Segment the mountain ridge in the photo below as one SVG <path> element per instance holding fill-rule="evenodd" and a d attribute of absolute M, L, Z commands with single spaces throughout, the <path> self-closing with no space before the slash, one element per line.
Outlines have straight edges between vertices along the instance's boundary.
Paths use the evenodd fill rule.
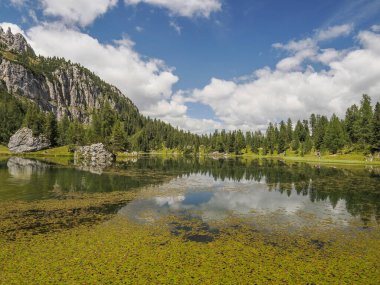
<path fill-rule="evenodd" d="M 11 94 L 16 94 L 26 98 L 36 103 L 43 111 L 52 112 L 56 115 L 57 120 L 60 120 L 67 115 L 72 121 L 76 119 L 83 123 L 88 124 L 91 120 L 91 115 L 93 111 L 99 109 L 107 100 L 112 108 L 119 112 L 126 112 L 139 113 L 138 109 L 129 98 L 124 95 L 119 89 L 112 85 L 105 82 L 92 72 L 86 68 L 76 63 L 72 63 L 62 58 L 53 57 L 49 58 L 41 56 L 36 56 L 34 51 L 21 34 L 13 34 L 9 28 L 6 33 L 0 27 L 0 80 L 6 89 Z"/>

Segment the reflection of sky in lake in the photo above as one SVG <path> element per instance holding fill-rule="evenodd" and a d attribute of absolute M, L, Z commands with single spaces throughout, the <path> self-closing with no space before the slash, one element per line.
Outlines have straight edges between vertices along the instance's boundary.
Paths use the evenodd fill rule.
<path fill-rule="evenodd" d="M 266 215 L 270 214 L 276 216 L 276 222 L 304 225 L 308 223 L 304 218 L 306 213 L 313 218 L 315 223 L 328 220 L 333 223 L 346 224 L 350 217 L 346 209 L 345 201 L 341 200 L 333 207 L 329 200 L 312 202 L 308 195 L 297 194 L 293 187 L 290 195 L 274 190 L 270 190 L 264 179 L 258 182 L 249 180 L 243 180 L 238 182 L 231 180 L 215 180 L 211 177 L 197 174 L 182 178 L 178 178 L 164 185 L 160 186 L 158 190 L 162 193 L 160 196 L 148 199 L 137 199 L 120 210 L 120 214 L 125 215 L 138 222 L 151 222 L 169 214 L 181 215 L 186 214 L 195 215 L 205 221 L 218 220 L 233 215 L 249 217 L 253 218 L 257 215 Z M 176 188 L 180 194 L 174 195 Z M 165 195 L 166 190 L 170 194 Z"/>

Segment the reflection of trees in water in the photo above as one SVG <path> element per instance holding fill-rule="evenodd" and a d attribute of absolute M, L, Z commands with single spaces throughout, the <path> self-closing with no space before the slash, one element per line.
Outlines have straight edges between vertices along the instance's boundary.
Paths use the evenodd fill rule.
<path fill-rule="evenodd" d="M 317 167 L 303 163 L 286 164 L 277 160 L 257 160 L 225 159 L 216 160 L 208 159 L 204 160 L 187 158 L 163 159 L 159 157 L 155 157 L 147 159 L 140 159 L 136 162 L 117 163 L 114 169 L 110 169 L 108 174 L 99 175 L 66 167 L 42 167 L 45 175 L 41 175 L 41 167 L 31 167 L 29 160 L 27 166 L 32 171 L 28 172 L 28 182 L 23 188 L 31 198 L 41 198 L 51 196 L 52 190 L 57 194 L 70 191 L 97 192 L 123 191 L 151 185 L 158 185 L 176 177 L 182 177 L 192 174 L 201 174 L 210 176 L 217 180 L 226 180 L 241 181 L 246 180 L 265 181 L 269 191 L 277 191 L 288 196 L 297 194 L 309 197 L 312 202 L 329 200 L 332 206 L 336 206 L 339 200 L 345 201 L 348 212 L 365 220 L 373 216 L 380 221 L 380 175 L 378 169 L 367 170 L 362 168 L 358 169 L 344 169 L 329 167 Z M 6 167 L 5 163 L 0 163 L 0 169 Z M 18 168 L 23 166 L 19 162 Z"/>
<path fill-rule="evenodd" d="M 345 200 L 347 211 L 354 216 L 360 216 L 364 221 L 373 216 L 380 221 L 380 176 L 377 169 L 367 170 L 363 168 L 344 169 L 325 166 L 315 166 L 304 163 L 295 163 L 287 164 L 278 160 L 250 160 L 250 161 L 238 159 L 202 160 L 196 160 L 184 158 L 168 159 L 157 158 L 148 159 L 142 159 L 133 164 L 121 164 L 120 167 L 144 170 L 150 170 L 156 172 L 164 172 L 169 175 L 182 176 L 193 174 L 199 174 L 208 175 L 212 177 L 223 181 L 227 179 L 235 181 L 249 180 L 258 181 L 265 181 L 269 191 L 277 191 L 288 196 L 293 194 L 308 196 L 312 202 L 329 200 L 333 208 L 335 208 L 339 200 Z"/>

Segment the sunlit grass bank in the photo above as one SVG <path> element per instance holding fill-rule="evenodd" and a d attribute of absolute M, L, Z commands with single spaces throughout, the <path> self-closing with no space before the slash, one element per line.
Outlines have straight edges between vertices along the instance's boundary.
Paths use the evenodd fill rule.
<path fill-rule="evenodd" d="M 53 148 L 48 149 L 35 152 L 30 152 L 19 154 L 14 154 L 9 151 L 8 147 L 1 145 L 0 146 L 0 155 L 4 155 L 23 156 L 28 156 L 45 157 L 54 156 L 73 156 L 73 153 L 69 151 L 69 146 L 64 146 Z"/>
<path fill-rule="evenodd" d="M 369 157 L 361 153 L 335 154 L 324 154 L 319 158 L 314 154 L 307 154 L 302 156 L 293 152 L 288 152 L 288 154 L 258 155 L 251 153 L 247 153 L 240 155 L 229 154 L 225 156 L 220 155 L 220 158 L 229 157 L 229 158 L 242 157 L 247 159 L 268 158 L 277 158 L 289 161 L 315 162 L 325 164 L 350 164 L 373 165 L 380 165 L 380 159 L 376 158 L 370 160 Z M 7 156 L 11 155 L 42 158 L 63 157 L 73 157 L 73 152 L 70 152 L 70 146 L 65 146 L 48 149 L 35 152 L 19 154 L 12 154 L 6 146 L 0 145 L 0 155 Z M 172 150 L 166 149 L 163 151 L 157 151 L 148 153 L 140 152 L 117 152 L 117 160 L 131 159 L 140 157 L 145 155 L 156 155 L 166 157 L 174 157 L 183 156 L 180 150 Z M 208 157 L 208 153 L 202 153 L 200 157 Z M 193 157 L 193 155 L 188 155 L 189 157 Z M 64 164 L 67 164 L 66 159 Z"/>
<path fill-rule="evenodd" d="M 0 155 L 10 155 L 11 153 L 7 147 L 3 145 L 0 144 Z"/>

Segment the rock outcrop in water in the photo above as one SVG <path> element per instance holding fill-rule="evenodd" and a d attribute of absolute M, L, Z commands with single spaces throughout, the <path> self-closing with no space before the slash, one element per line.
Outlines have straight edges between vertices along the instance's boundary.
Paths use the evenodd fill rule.
<path fill-rule="evenodd" d="M 115 160 L 115 155 L 107 150 L 102 143 L 94 144 L 93 145 L 78 147 L 75 153 L 74 159 L 76 164 L 80 169 L 92 172 L 92 173 L 101 174 L 103 169 L 111 165 Z"/>
<path fill-rule="evenodd" d="M 8 146 L 9 150 L 13 153 L 17 153 L 32 152 L 49 148 L 51 146 L 50 142 L 44 135 L 34 136 L 32 130 L 28 128 L 22 128 L 15 133 L 10 139 Z"/>

